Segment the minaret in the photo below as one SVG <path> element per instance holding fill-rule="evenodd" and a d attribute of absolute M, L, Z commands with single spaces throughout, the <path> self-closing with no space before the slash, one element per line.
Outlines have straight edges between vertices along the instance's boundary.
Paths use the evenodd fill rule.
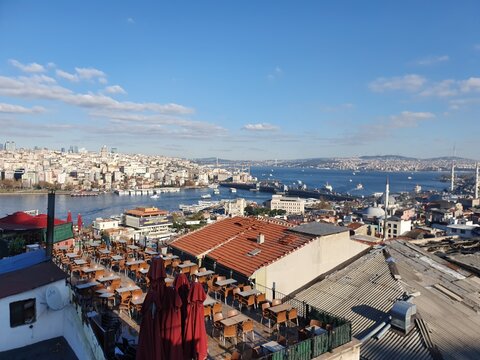
<path fill-rule="evenodd" d="M 387 238 L 387 223 L 388 215 L 389 195 L 389 180 L 388 175 L 386 180 L 385 197 L 385 211 L 383 227 L 383 239 L 386 240 Z"/>
<path fill-rule="evenodd" d="M 453 160 L 452 164 L 451 173 L 451 185 L 450 189 L 452 193 L 454 189 L 454 185 L 455 169 L 455 163 Z"/>
<path fill-rule="evenodd" d="M 474 198 L 477 199 L 478 199 L 479 180 L 479 166 L 477 162 L 476 165 L 476 170 L 475 181 Z"/>

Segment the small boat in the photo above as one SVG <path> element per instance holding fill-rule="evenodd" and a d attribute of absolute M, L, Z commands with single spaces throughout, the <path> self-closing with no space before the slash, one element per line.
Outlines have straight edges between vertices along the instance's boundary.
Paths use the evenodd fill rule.
<path fill-rule="evenodd" d="M 349 179 L 349 182 L 352 182 L 352 179 Z"/>
<path fill-rule="evenodd" d="M 356 190 L 360 190 L 363 189 L 363 186 L 361 183 L 357 184 L 356 189 Z"/>
<path fill-rule="evenodd" d="M 354 172 L 351 174 L 356 175 L 356 173 Z"/>
<path fill-rule="evenodd" d="M 237 189 L 235 188 L 230 188 L 230 192 L 232 193 L 236 193 L 237 191 Z"/>
<path fill-rule="evenodd" d="M 152 199 L 157 199 L 161 197 L 157 194 L 155 194 L 149 197 Z"/>
<path fill-rule="evenodd" d="M 214 194 L 216 195 L 220 194 L 220 190 L 217 188 L 216 187 L 213 191 Z"/>
<path fill-rule="evenodd" d="M 327 182 L 324 186 L 324 188 L 330 192 L 334 191 L 333 190 L 333 187 Z"/>
<path fill-rule="evenodd" d="M 203 194 L 205 195 L 201 195 L 202 200 L 203 199 L 206 199 L 211 198 L 211 194 Z"/>
<path fill-rule="evenodd" d="M 408 179 L 411 180 L 413 178 L 410 176 L 408 176 Z"/>

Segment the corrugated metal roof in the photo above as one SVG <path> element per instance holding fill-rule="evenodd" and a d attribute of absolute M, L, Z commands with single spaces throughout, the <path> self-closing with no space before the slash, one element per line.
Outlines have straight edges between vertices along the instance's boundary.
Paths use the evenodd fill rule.
<path fill-rule="evenodd" d="M 312 235 L 317 236 L 322 236 L 335 234 L 350 230 L 349 228 L 320 222 L 309 222 L 311 223 L 302 224 L 292 228 L 292 231 L 300 233 Z"/>

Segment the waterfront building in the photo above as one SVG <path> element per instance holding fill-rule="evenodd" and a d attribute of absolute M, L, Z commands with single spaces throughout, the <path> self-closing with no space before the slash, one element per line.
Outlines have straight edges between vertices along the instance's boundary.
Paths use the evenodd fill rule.
<path fill-rule="evenodd" d="M 272 195 L 272 199 L 267 202 L 268 207 L 272 210 L 285 210 L 289 214 L 304 214 L 305 210 L 305 199 L 300 198 L 296 197 L 288 197 L 281 195 Z"/>
<path fill-rule="evenodd" d="M 97 237 L 101 235 L 102 231 L 113 229 L 115 229 L 119 227 L 119 220 L 117 219 L 106 219 L 98 218 L 93 221 L 93 232 L 95 237 Z"/>
<path fill-rule="evenodd" d="M 134 239 L 138 241 L 145 242 L 148 236 L 149 239 L 161 238 L 170 233 L 170 229 L 173 224 L 172 219 L 167 210 L 161 210 L 155 207 L 138 207 L 134 209 L 126 211 L 124 215 L 124 225 L 135 229 L 134 235 Z"/>
<path fill-rule="evenodd" d="M 204 266 L 227 276 L 236 278 L 242 283 L 254 281 L 257 285 L 276 289 L 282 293 L 287 294 L 299 288 L 319 276 L 333 269 L 370 246 L 351 240 L 348 228 L 317 222 L 295 226 L 278 221 L 241 217 L 235 217 L 219 221 L 192 233 L 180 237 L 170 245 L 174 253 L 197 260 L 201 261 Z"/>
<path fill-rule="evenodd" d="M 404 220 L 399 217 L 395 216 L 392 216 L 386 219 L 386 230 L 387 232 L 386 237 L 389 238 L 395 238 L 399 236 L 412 230 L 412 224 L 411 220 Z"/>
<path fill-rule="evenodd" d="M 244 210 L 246 206 L 246 202 L 244 198 L 239 198 L 231 201 L 227 201 L 224 206 L 225 210 L 225 215 L 227 215 L 231 217 L 239 216 L 243 216 L 244 214 Z"/>

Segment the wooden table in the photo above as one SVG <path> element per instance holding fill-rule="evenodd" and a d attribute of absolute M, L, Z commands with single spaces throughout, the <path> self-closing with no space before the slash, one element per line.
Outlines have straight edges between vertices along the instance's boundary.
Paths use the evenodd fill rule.
<path fill-rule="evenodd" d="M 275 314 L 277 314 L 283 311 L 288 311 L 292 309 L 293 307 L 293 306 L 287 303 L 282 303 L 284 304 L 275 305 L 277 306 L 268 307 L 267 310 Z"/>
<path fill-rule="evenodd" d="M 132 250 L 134 250 L 134 251 L 139 249 L 139 247 L 135 245 L 128 245 L 127 247 Z"/>
<path fill-rule="evenodd" d="M 177 259 L 180 258 L 176 255 L 170 255 L 168 256 L 164 255 L 160 255 L 160 257 L 164 260 L 168 260 Z"/>
<path fill-rule="evenodd" d="M 154 255 L 158 255 L 158 252 L 151 250 L 145 250 L 145 252 L 146 254 L 154 256 Z"/>
<path fill-rule="evenodd" d="M 237 283 L 237 280 L 233 279 L 229 278 L 231 279 L 228 279 L 216 281 L 216 285 L 221 286 L 225 286 Z"/>
<path fill-rule="evenodd" d="M 208 295 L 206 299 L 203 303 L 204 306 L 212 306 L 216 303 L 218 303 L 218 301 L 209 296 Z"/>
<path fill-rule="evenodd" d="M 83 289 L 87 289 L 98 285 L 101 284 L 96 281 L 92 281 L 85 283 L 76 285 L 76 288 L 81 290 Z"/>
<path fill-rule="evenodd" d="M 138 305 L 143 304 L 144 300 L 145 300 L 146 294 L 141 295 L 143 296 L 136 296 L 131 299 L 131 303 L 134 305 Z"/>
<path fill-rule="evenodd" d="M 106 249 L 101 249 L 100 248 L 99 253 L 106 255 L 110 254 L 111 252 L 110 250 Z"/>
<path fill-rule="evenodd" d="M 280 345 L 278 342 L 274 341 L 271 341 L 261 345 L 264 348 L 273 353 L 284 349 L 284 346 Z"/>
<path fill-rule="evenodd" d="M 132 285 L 130 286 L 129 286 L 118 288 L 115 290 L 117 293 L 121 293 L 129 291 L 130 292 L 141 288 L 136 285 Z"/>
<path fill-rule="evenodd" d="M 188 263 L 183 263 L 178 265 L 179 268 L 182 269 L 194 266 L 195 265 L 196 265 L 195 263 L 187 262 Z"/>
<path fill-rule="evenodd" d="M 313 326 L 309 326 L 305 327 L 305 331 L 306 329 L 310 334 L 315 335 L 320 335 L 327 332 L 327 330 L 315 325 L 311 325 Z"/>
<path fill-rule="evenodd" d="M 66 256 L 71 259 L 75 259 L 74 258 L 80 257 L 80 255 L 76 253 L 67 253 Z"/>
<path fill-rule="evenodd" d="M 242 291 L 237 294 L 245 298 L 247 298 L 252 295 L 256 295 L 262 293 L 256 289 L 250 289 L 252 290 Z"/>
<path fill-rule="evenodd" d="M 62 245 L 57 247 L 55 248 L 62 251 L 65 251 L 69 249 L 69 247 L 65 245 Z"/>
<path fill-rule="evenodd" d="M 76 265 L 83 265 L 87 264 L 87 261 L 83 259 L 75 259 L 74 262 Z"/>
<path fill-rule="evenodd" d="M 116 275 L 109 275 L 111 276 L 103 277 L 102 277 L 96 280 L 102 283 L 105 282 L 112 281 L 116 279 L 120 279 L 120 277 Z"/>
<path fill-rule="evenodd" d="M 248 320 L 249 318 L 246 316 L 242 314 L 238 314 L 236 315 L 219 321 L 225 326 L 230 326 L 239 324 L 244 322 Z"/>
<path fill-rule="evenodd" d="M 205 270 L 207 271 L 198 272 L 194 275 L 199 278 L 202 277 L 212 275 L 214 274 L 214 271 L 210 270 Z"/>
<path fill-rule="evenodd" d="M 143 260 L 136 260 L 127 262 L 126 263 L 127 266 L 138 265 L 143 264 L 146 262 Z"/>
<path fill-rule="evenodd" d="M 123 259 L 123 257 L 119 255 L 113 255 L 112 254 L 111 259 L 115 261 L 119 261 Z"/>

